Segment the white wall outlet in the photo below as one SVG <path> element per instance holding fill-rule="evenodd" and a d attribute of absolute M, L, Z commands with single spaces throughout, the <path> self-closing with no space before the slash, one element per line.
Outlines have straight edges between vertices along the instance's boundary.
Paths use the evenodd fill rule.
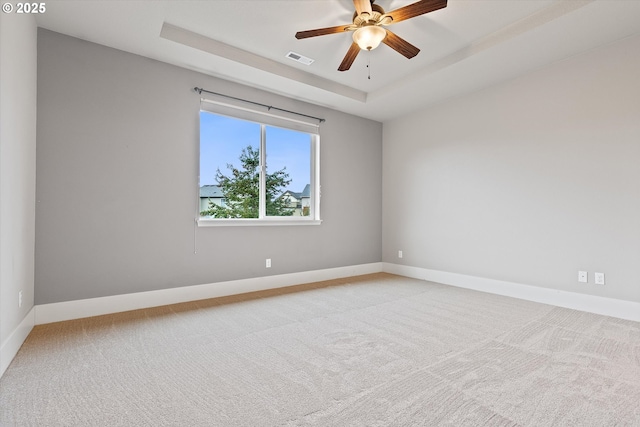
<path fill-rule="evenodd" d="M 604 273 L 600 273 L 596 272 L 595 274 L 594 272 L 594 278 L 595 284 L 604 285 L 605 283 L 605 277 Z"/>
<path fill-rule="evenodd" d="M 271 268 L 271 259 L 266 259 L 266 263 L 265 264 L 266 268 Z"/>
<path fill-rule="evenodd" d="M 19 308 L 21 308 L 23 303 L 23 294 L 22 290 L 20 290 L 18 296 L 18 300 Z"/>
<path fill-rule="evenodd" d="M 400 250 L 398 252 L 398 258 L 403 258 L 403 252 L 404 251 Z"/>
<path fill-rule="evenodd" d="M 579 271 L 578 274 L 578 282 L 584 283 L 588 283 L 588 273 L 585 271 Z"/>

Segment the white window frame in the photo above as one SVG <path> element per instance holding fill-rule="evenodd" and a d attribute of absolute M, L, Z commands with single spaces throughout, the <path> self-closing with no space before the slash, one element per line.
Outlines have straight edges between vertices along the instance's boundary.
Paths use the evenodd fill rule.
<path fill-rule="evenodd" d="M 245 120 L 260 124 L 261 130 L 259 153 L 260 153 L 260 186 L 259 193 L 260 201 L 258 218 L 200 218 L 199 204 L 196 218 L 198 227 L 221 226 L 286 226 L 321 225 L 320 212 L 320 147 L 319 124 L 307 122 L 296 118 L 289 117 L 284 114 L 276 114 L 269 112 L 265 112 L 235 104 L 202 98 L 201 102 L 200 111 L 216 114 L 233 118 Z M 310 162 L 311 171 L 310 182 L 311 193 L 310 202 L 310 216 L 285 217 L 266 216 L 266 126 L 274 126 L 307 133 L 311 135 Z M 200 186 L 200 172 L 198 178 L 198 193 Z M 198 143 L 200 154 L 200 139 Z"/>

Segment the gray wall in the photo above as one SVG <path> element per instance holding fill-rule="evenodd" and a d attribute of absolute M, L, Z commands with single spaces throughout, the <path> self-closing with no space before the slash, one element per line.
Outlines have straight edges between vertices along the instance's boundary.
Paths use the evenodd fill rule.
<path fill-rule="evenodd" d="M 35 304 L 40 304 L 344 266 L 381 262 L 381 240 L 382 124 L 265 92 L 41 29 L 38 35 L 38 109 Z M 321 130 L 322 226 L 263 227 L 205 227 L 194 230 L 194 218 L 197 205 L 198 133 L 199 96 L 191 90 L 196 86 L 326 118 Z M 265 270 L 265 258 L 271 258 L 273 267 Z"/>
<path fill-rule="evenodd" d="M 34 305 L 34 264 L 36 145 L 36 46 L 36 24 L 33 16 L 1 13 L 0 18 L 0 241 L 0 342 L 4 351 L 7 342 Z M 13 355 L 1 351 L 0 367 L 5 368 Z M 18 308 L 18 292 L 23 291 L 23 306 Z"/>
<path fill-rule="evenodd" d="M 463 97 L 385 124 L 383 134 L 383 257 L 386 262 L 640 302 L 640 92 L 640 37 L 634 37 L 567 60 L 501 85 Z M 596 286 L 593 282 L 594 271 L 606 273 L 606 286 Z M 589 285 L 577 283 L 577 270 L 589 271 Z M 397 250 L 404 250 L 403 259 L 397 259 Z"/>

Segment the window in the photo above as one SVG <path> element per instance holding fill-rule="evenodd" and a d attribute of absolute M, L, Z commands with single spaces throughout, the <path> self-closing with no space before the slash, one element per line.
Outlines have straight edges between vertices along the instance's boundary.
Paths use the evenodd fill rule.
<path fill-rule="evenodd" d="M 318 166 L 319 138 L 317 125 L 279 115 L 274 115 L 202 99 L 200 115 L 200 132 L 199 225 L 264 225 L 319 224 L 319 170 Z"/>

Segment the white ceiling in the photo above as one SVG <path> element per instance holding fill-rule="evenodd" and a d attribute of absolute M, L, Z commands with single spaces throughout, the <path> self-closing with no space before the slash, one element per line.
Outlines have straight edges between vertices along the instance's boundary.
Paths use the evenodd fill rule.
<path fill-rule="evenodd" d="M 354 8 L 352 0 L 222 0 L 200 1 L 88 1 L 48 0 L 46 13 L 37 16 L 38 25 L 44 28 L 201 72 L 379 121 L 389 120 L 411 111 L 429 106 L 448 98 L 480 89 L 616 40 L 640 33 L 640 0 L 450 0 L 446 8 L 392 25 L 389 29 L 422 50 L 410 61 L 383 44 L 372 52 L 361 52 L 349 71 L 338 73 L 337 68 L 351 43 L 351 32 L 298 40 L 293 35 L 298 31 L 351 23 Z M 375 0 L 386 12 L 409 4 L 416 0 Z M 289 50 L 314 59 L 313 65 L 305 66 L 285 57 Z"/>

